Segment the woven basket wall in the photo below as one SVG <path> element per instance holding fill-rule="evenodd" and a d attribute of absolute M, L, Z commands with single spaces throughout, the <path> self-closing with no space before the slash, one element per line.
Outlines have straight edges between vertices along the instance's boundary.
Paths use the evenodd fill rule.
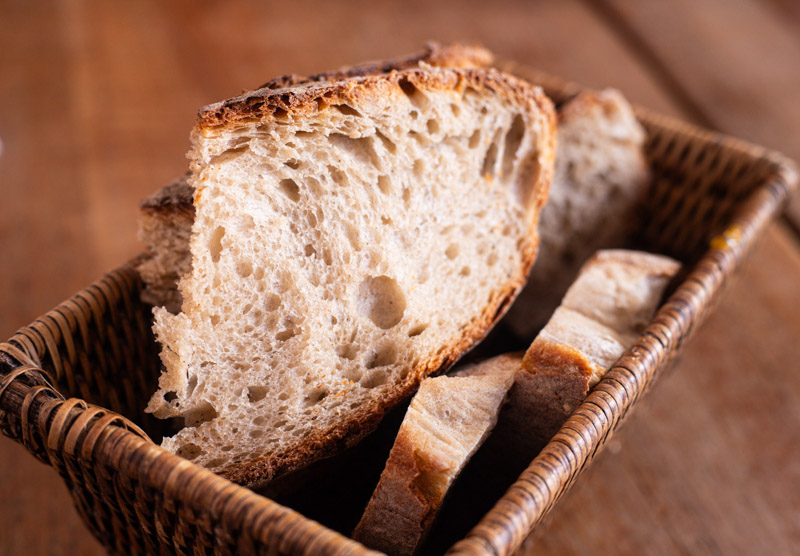
<path fill-rule="evenodd" d="M 157 447 L 142 430 L 158 438 L 165 425 L 141 411 L 155 388 L 160 369 L 157 347 L 150 330 L 151 310 L 138 299 L 142 285 L 133 261 L 111 272 L 0 344 L 0 429 L 62 475 L 87 526 L 111 553 L 366 554 L 369 550 L 285 507 L 225 480 Z M 637 114 L 648 132 L 647 152 L 654 176 L 644 226 L 637 235 L 645 248 L 678 258 L 692 269 L 632 348 L 626 353 L 493 509 L 451 552 L 461 554 L 508 554 L 514 551 L 560 498 L 674 356 L 717 299 L 721 288 L 772 218 L 780 212 L 797 180 L 793 166 L 778 154 L 641 110 Z M 517 67 L 512 70 L 542 84 L 558 102 L 578 92 L 577 87 Z"/>

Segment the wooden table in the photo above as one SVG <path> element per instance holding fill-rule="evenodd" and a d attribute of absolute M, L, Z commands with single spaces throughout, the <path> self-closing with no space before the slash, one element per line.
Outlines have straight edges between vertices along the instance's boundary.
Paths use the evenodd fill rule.
<path fill-rule="evenodd" d="M 342 6 L 332 2 L 137 2 L 40 1 L 0 3 L 0 256 L 0 338 L 4 338 L 140 249 L 135 237 L 137 201 L 184 171 L 188 137 L 197 106 L 233 95 L 284 72 L 307 73 L 416 50 L 426 39 L 479 41 L 501 55 L 592 86 L 616 86 L 636 103 L 775 148 L 800 160 L 800 6 L 788 0 L 636 2 L 631 1 L 491 2 L 440 3 L 408 1 L 391 6 L 367 0 Z M 661 382 L 574 489 L 526 545 L 527 554 L 788 554 L 800 548 L 800 323 L 800 204 L 796 200 L 785 219 L 774 225 L 672 373 Z M 84 528 L 55 472 L 36 461 L 6 438 L 0 439 L 0 554 L 95 554 L 102 550 Z"/>

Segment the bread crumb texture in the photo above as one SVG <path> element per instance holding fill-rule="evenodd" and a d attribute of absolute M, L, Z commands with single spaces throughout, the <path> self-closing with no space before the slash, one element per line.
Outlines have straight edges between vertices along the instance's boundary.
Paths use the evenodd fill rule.
<path fill-rule="evenodd" d="M 192 271 L 181 279 L 182 311 L 176 315 L 157 307 L 154 326 L 166 370 L 147 409 L 160 417 L 183 416 L 186 426 L 162 446 L 239 482 L 261 481 L 321 455 L 320 449 L 336 441 L 338 450 L 374 424 L 387 408 L 410 394 L 424 375 L 437 371 L 484 334 L 499 310 L 521 285 L 535 254 L 537 212 L 545 197 L 553 162 L 552 109 L 539 90 L 495 71 L 426 69 L 255 93 L 205 108 L 194 133 L 191 160 L 196 213 L 190 241 Z"/>

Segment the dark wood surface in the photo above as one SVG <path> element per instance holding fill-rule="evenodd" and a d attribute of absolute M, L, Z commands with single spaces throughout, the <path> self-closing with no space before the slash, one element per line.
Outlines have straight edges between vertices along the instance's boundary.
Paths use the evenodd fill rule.
<path fill-rule="evenodd" d="M 800 159 L 800 9 L 788 1 L 631 2 L 627 1 L 404 3 L 350 2 L 174 2 L 143 0 L 135 2 L 0 2 L 0 218 L 0 335 L 2 339 L 141 249 L 135 238 L 136 202 L 184 170 L 188 133 L 198 106 L 238 93 L 278 74 L 312 72 L 413 51 L 427 39 L 480 41 L 498 54 L 592 86 L 616 86 L 636 103 L 758 142 Z M 635 412 L 611 444 L 526 545 L 527 554 L 789 554 L 800 546 L 800 337 L 800 248 L 797 232 L 800 214 L 795 204 L 784 222 L 773 226 L 674 369 Z M 55 472 L 34 460 L 21 447 L 0 438 L 0 554 L 97 554 L 101 549 L 84 528 Z"/>

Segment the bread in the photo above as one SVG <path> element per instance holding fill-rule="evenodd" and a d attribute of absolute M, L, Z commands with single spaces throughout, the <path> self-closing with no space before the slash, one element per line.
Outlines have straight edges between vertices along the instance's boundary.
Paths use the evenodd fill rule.
<path fill-rule="evenodd" d="M 187 426 L 161 445 L 236 482 L 258 484 L 350 445 L 374 427 L 387 410 L 412 394 L 423 377 L 446 369 L 489 330 L 520 290 L 536 252 L 538 211 L 546 198 L 554 156 L 554 116 L 551 104 L 538 88 L 494 70 L 428 68 L 326 82 L 313 82 L 282 89 L 263 89 L 202 109 L 192 137 L 191 163 L 195 213 L 190 242 L 192 272 L 181 278 L 182 311 L 175 315 L 156 307 L 154 328 L 166 370 L 147 409 L 159 417 L 184 417 Z"/>
<path fill-rule="evenodd" d="M 156 306 L 164 306 L 172 313 L 179 313 L 182 299 L 177 287 L 178 279 L 191 271 L 191 258 L 189 252 L 189 239 L 194 218 L 193 189 L 186 174 L 140 203 L 139 238 L 152 256 L 140 265 L 139 270 L 145 284 L 142 300 Z M 423 66 L 466 68 L 476 68 L 489 67 L 494 59 L 488 50 L 478 46 L 429 42 L 421 52 L 388 61 L 371 62 L 334 71 L 305 76 L 293 74 L 278 77 L 257 88 L 277 89 L 305 84 L 370 75 L 378 75 Z"/>
<path fill-rule="evenodd" d="M 380 480 L 352 537 L 371 548 L 394 555 L 411 555 L 418 549 L 452 483 L 495 425 L 498 412 L 522 360 L 522 354 L 502 355 L 452 375 L 426 379 L 421 384 L 408 409 Z"/>
<path fill-rule="evenodd" d="M 559 109 L 558 138 L 556 166 L 548 203 L 542 213 L 540 228 L 541 239 L 540 252 L 528 283 L 506 319 L 515 333 L 524 338 L 533 338 L 550 317 L 584 262 L 598 249 L 625 247 L 629 235 L 637 226 L 637 211 L 645 194 L 649 173 L 643 150 L 646 135 L 625 98 L 615 90 L 608 89 L 599 92 L 589 91 L 581 93 Z"/>
<path fill-rule="evenodd" d="M 577 279 L 569 288 L 560 306 L 526 352 L 498 426 L 498 434 L 528 462 L 554 434 L 611 367 L 635 341 L 650 320 L 668 284 L 679 270 L 680 264 L 671 258 L 642 252 L 623 250 L 598 251 L 584 266 Z"/>
<path fill-rule="evenodd" d="M 178 279 L 191 271 L 191 256 L 189 250 L 189 240 L 195 215 L 195 210 L 192 201 L 194 189 L 188 184 L 188 173 L 160 190 L 140 204 L 139 239 L 146 244 L 150 256 L 139 265 L 138 270 L 146 286 L 142 294 L 142 300 L 153 305 L 166 307 L 171 313 L 179 312 L 182 300 L 177 288 Z"/>

